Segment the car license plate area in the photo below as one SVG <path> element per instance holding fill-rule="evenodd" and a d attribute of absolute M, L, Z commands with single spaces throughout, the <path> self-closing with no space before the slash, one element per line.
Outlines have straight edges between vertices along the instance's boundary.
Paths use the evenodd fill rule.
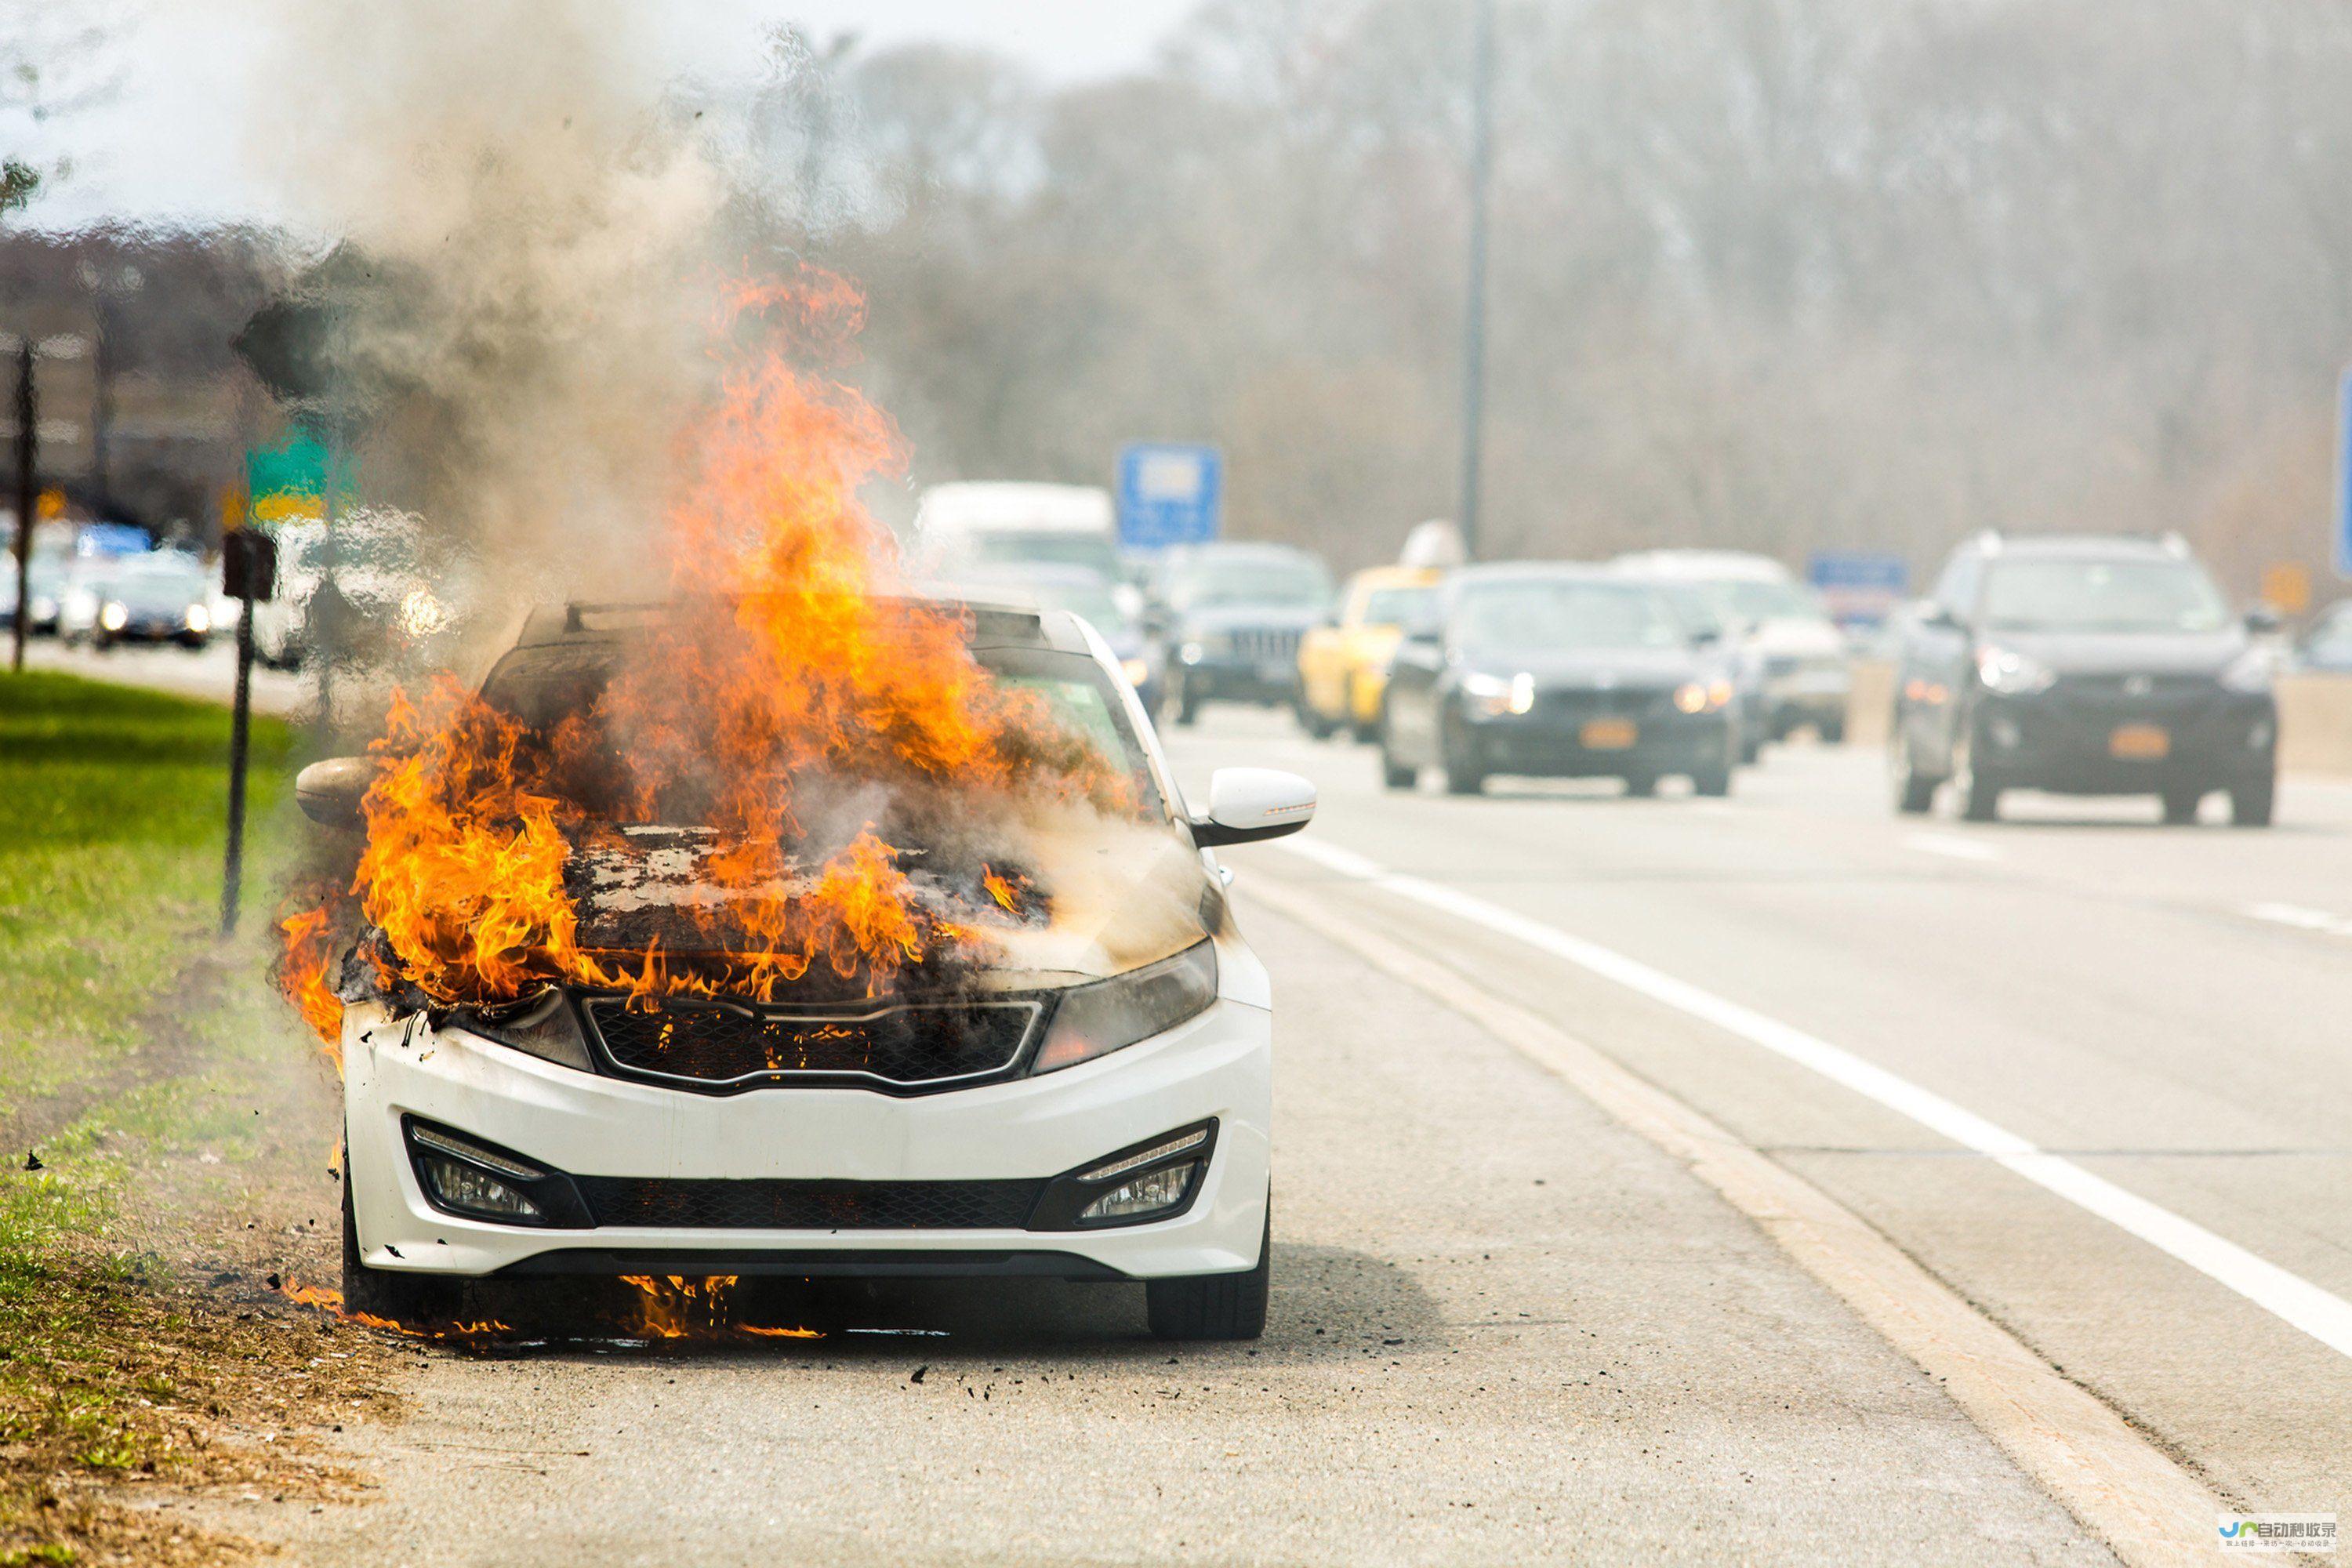
<path fill-rule="evenodd" d="M 1638 728 L 1632 721 L 1617 718 L 1602 718 L 1590 721 L 1583 724 L 1580 731 L 1580 743 L 1588 749 L 1599 751 L 1620 751 L 1633 748 L 1638 738 Z"/>
<path fill-rule="evenodd" d="M 2111 756 L 2126 761 L 2160 761 L 2168 755 L 2170 748 L 2169 731 L 2163 726 L 2141 723 L 2119 725 L 2110 733 L 2108 746 Z"/>

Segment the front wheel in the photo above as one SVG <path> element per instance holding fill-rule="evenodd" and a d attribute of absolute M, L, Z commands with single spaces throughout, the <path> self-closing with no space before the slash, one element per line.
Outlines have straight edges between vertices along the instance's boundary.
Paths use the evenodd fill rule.
<path fill-rule="evenodd" d="M 1630 797 L 1652 797 L 1657 793 L 1659 779 L 1655 773 L 1641 773 L 1626 775 L 1623 781 L 1625 795 Z"/>
<path fill-rule="evenodd" d="M 2180 826 L 2195 824 L 2203 795 L 2196 790 L 2180 789 L 2165 792 L 2161 796 L 2162 820 L 2168 825 Z"/>
<path fill-rule="evenodd" d="M 356 1234 L 348 1142 L 344 1150 L 341 1215 L 342 1288 L 344 1310 L 409 1324 L 454 1319 L 460 1304 L 461 1288 L 451 1279 L 371 1269 L 362 1261 Z"/>
<path fill-rule="evenodd" d="M 1954 784 L 1962 819 L 1972 822 L 1991 822 L 1998 819 L 2001 790 L 1977 767 L 1974 758 L 1975 745 L 1972 737 L 1965 745 L 1956 761 Z"/>
<path fill-rule="evenodd" d="M 1265 1330 L 1270 1294 L 1271 1217 L 1269 1202 L 1258 1264 L 1246 1272 L 1152 1279 L 1146 1282 L 1147 1316 L 1150 1332 L 1159 1339 L 1176 1341 L 1234 1341 L 1260 1339 Z"/>
<path fill-rule="evenodd" d="M 1470 795 L 1483 793 L 1486 772 L 1476 763 L 1474 743 L 1459 732 L 1458 725 L 1447 724 L 1444 735 L 1441 758 L 1446 793 L 1455 795 Z"/>
<path fill-rule="evenodd" d="M 1732 770 L 1727 762 L 1710 767 L 1700 768 L 1691 775 L 1694 791 L 1697 795 L 1708 797 L 1726 797 L 1730 794 L 1732 780 Z"/>
<path fill-rule="evenodd" d="M 1311 740 L 1321 742 L 1328 739 L 1335 731 L 1338 726 L 1319 714 L 1303 694 L 1294 700 L 1294 714 L 1301 728 Z"/>
<path fill-rule="evenodd" d="M 1395 756 L 1387 726 L 1383 723 L 1379 733 L 1380 761 L 1382 782 L 1386 788 L 1394 791 L 1411 790 L 1418 784 L 1418 767 L 1400 763 Z"/>
<path fill-rule="evenodd" d="M 1843 716 L 1834 718 L 1822 720 L 1817 725 L 1817 734 L 1822 743 L 1832 745 L 1843 744 L 1846 732 L 1846 722 Z"/>
<path fill-rule="evenodd" d="M 1174 721 L 1180 727 L 1190 727 L 1195 724 L 1198 715 L 1199 700 L 1187 682 L 1179 685 L 1175 700 Z"/>
<path fill-rule="evenodd" d="M 2231 791 L 2231 821 L 2234 826 L 2249 827 L 2267 827 L 2273 824 L 2275 786 L 2275 779 L 2267 778 Z"/>
<path fill-rule="evenodd" d="M 1903 735 L 1901 720 L 1898 716 L 1889 754 L 1895 804 L 1898 812 L 1906 815 L 1920 815 L 1927 812 L 1932 805 L 1937 780 L 1924 774 L 1917 769 L 1909 741 Z"/>

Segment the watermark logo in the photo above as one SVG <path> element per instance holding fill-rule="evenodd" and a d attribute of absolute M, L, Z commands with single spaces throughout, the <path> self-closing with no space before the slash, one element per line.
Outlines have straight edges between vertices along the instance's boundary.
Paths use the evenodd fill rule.
<path fill-rule="evenodd" d="M 2225 1550 L 2287 1552 L 2332 1553 L 2336 1550 L 2338 1532 L 2337 1516 L 2333 1513 L 2226 1515 L 2219 1521 L 2220 1545 Z"/>

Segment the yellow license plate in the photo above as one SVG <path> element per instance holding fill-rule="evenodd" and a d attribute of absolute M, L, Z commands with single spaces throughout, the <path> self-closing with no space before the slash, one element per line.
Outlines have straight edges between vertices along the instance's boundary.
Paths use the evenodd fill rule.
<path fill-rule="evenodd" d="M 1589 721 L 1582 726 L 1580 732 L 1581 742 L 1586 748 L 1595 750 L 1622 750 L 1633 747 L 1638 738 L 1638 728 L 1633 721 L 1621 719 L 1601 719 Z"/>
<path fill-rule="evenodd" d="M 2110 753 L 2118 759 L 2134 760 L 2161 760 L 2169 754 L 2169 732 L 2160 725 L 2133 724 L 2117 727 L 2110 736 Z"/>

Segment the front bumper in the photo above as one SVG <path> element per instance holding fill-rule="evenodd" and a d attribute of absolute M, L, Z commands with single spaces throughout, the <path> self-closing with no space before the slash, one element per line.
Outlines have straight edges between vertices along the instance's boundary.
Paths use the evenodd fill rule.
<path fill-rule="evenodd" d="M 1170 1033 L 1063 1072 L 907 1099 L 850 1089 L 784 1088 L 712 1097 L 561 1068 L 464 1032 L 354 1008 L 345 1029 L 345 1108 L 354 1215 L 363 1261 L 370 1268 L 465 1276 L 546 1273 L 1024 1273 L 1137 1279 L 1246 1270 L 1257 1264 L 1270 1166 L 1270 1015 L 1228 996 Z M 447 1128 L 577 1177 L 719 1182 L 979 1182 L 1051 1178 L 1180 1127 L 1215 1119 L 1215 1145 L 1188 1206 L 1176 1217 L 1116 1228 L 730 1228 L 710 1226 L 525 1226 L 454 1216 L 426 1200 L 409 1157 L 404 1123 L 412 1119 Z"/>
<path fill-rule="evenodd" d="M 2231 788 L 2266 781 L 2274 775 L 2278 711 L 2271 695 L 2216 690 L 2191 700 L 2130 703 L 2074 698 L 2061 690 L 2027 697 L 1982 696 L 1971 723 L 1972 763 L 1979 773 L 2002 785 L 2083 795 L 2124 795 Z M 2118 755 L 2118 735 L 2160 731 L 2164 738 L 2162 755 Z"/>
<path fill-rule="evenodd" d="M 1683 773 L 1730 765 L 1731 720 L 1724 710 L 1697 714 L 1650 713 L 1631 721 L 1635 732 L 1631 745 L 1594 745 L 1587 742 L 1591 720 L 1560 720 L 1541 713 L 1477 720 L 1468 722 L 1464 736 L 1476 763 L 1489 773 L 1538 776 L 1616 776 Z"/>

